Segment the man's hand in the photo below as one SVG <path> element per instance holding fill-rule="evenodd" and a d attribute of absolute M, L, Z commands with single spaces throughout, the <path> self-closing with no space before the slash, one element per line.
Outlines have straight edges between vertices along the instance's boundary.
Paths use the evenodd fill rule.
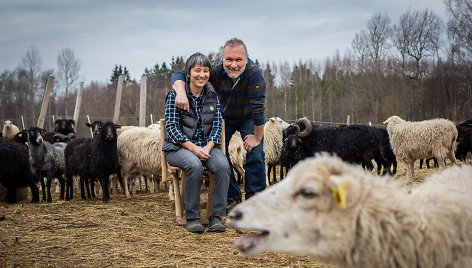
<path fill-rule="evenodd" d="M 259 139 L 254 135 L 246 135 L 245 139 L 244 140 L 244 144 L 243 142 L 244 147 L 247 152 L 251 152 L 253 148 L 257 146 L 261 143 L 261 139 Z"/>
<path fill-rule="evenodd" d="M 175 105 L 178 108 L 184 110 L 188 112 L 189 110 L 189 103 L 185 90 L 185 82 L 183 81 L 178 80 L 174 82 L 173 86 L 172 86 L 175 92 L 176 92 Z"/>

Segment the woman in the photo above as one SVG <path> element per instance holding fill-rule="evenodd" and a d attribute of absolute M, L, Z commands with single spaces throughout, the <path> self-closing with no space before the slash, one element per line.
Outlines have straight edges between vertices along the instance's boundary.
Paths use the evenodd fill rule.
<path fill-rule="evenodd" d="M 203 233 L 205 230 L 200 220 L 200 191 L 203 174 L 203 166 L 207 167 L 215 176 L 208 232 L 222 232 L 226 230 L 220 219 L 226 215 L 227 192 L 229 184 L 230 169 L 226 157 L 218 147 L 221 143 L 220 137 L 222 130 L 222 117 L 219 100 L 209 81 L 211 63 L 207 57 L 200 53 L 195 53 L 188 58 L 185 65 L 186 83 L 186 93 L 190 102 L 189 112 L 176 108 L 175 103 L 176 91 L 172 91 L 167 95 L 165 111 L 165 121 L 166 135 L 163 150 L 166 154 L 167 161 L 170 165 L 182 168 L 186 173 L 184 187 L 185 215 L 187 222 L 187 232 Z"/>

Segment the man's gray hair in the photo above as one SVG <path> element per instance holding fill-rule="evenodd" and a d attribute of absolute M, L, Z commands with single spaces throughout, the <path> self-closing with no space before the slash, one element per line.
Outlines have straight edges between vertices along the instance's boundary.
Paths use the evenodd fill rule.
<path fill-rule="evenodd" d="M 185 73 L 186 75 L 190 75 L 190 69 L 198 65 L 205 67 L 208 67 L 211 71 L 211 63 L 208 57 L 203 54 L 199 52 L 197 52 L 193 54 L 187 59 L 185 66 Z"/>
<path fill-rule="evenodd" d="M 237 38 L 233 38 L 227 41 L 226 42 L 223 48 L 227 47 L 234 47 L 240 45 L 242 45 L 246 53 L 246 56 L 249 57 L 246 45 L 245 44 L 243 41 Z"/>

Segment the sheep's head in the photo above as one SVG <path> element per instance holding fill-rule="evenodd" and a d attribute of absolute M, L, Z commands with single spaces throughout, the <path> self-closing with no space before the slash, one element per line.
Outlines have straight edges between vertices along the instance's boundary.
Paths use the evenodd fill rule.
<path fill-rule="evenodd" d="M 38 145 L 42 143 L 43 141 L 42 134 L 43 136 L 46 132 L 47 131 L 38 127 L 31 127 L 28 132 L 28 139 L 32 144 L 36 144 Z"/>
<path fill-rule="evenodd" d="M 7 129 L 11 128 L 12 124 L 13 123 L 9 120 L 5 120 L 7 121 L 4 121 L 4 128 Z"/>
<path fill-rule="evenodd" d="M 278 117 L 271 117 L 268 122 L 270 124 L 274 124 L 278 126 L 281 131 L 283 131 L 288 127 L 291 125 L 280 118 Z"/>
<path fill-rule="evenodd" d="M 116 142 L 118 136 L 116 130 L 116 129 L 121 128 L 121 126 L 110 121 L 108 121 L 98 127 L 98 133 L 97 135 L 106 141 L 114 141 Z"/>
<path fill-rule="evenodd" d="M 92 132 L 92 137 L 94 137 L 98 135 L 99 131 L 99 126 L 100 128 L 103 124 L 103 122 L 101 121 L 95 121 L 92 123 L 86 123 L 86 126 L 90 128 L 91 128 Z"/>
<path fill-rule="evenodd" d="M 70 133 L 75 133 L 75 129 L 74 131 L 75 125 L 75 121 L 71 119 L 67 119 L 63 118 L 61 119 L 57 119 L 55 122 L 55 127 L 54 131 L 66 135 Z"/>
<path fill-rule="evenodd" d="M 398 124 L 406 122 L 406 121 L 402 119 L 398 116 L 393 115 L 395 116 L 390 116 L 388 119 L 383 122 L 383 124 L 390 124 L 388 123 Z"/>
<path fill-rule="evenodd" d="M 255 255 L 265 251 L 283 252 L 299 255 L 309 255 L 324 259 L 330 259 L 330 254 L 347 248 L 352 241 L 354 234 L 352 227 L 360 194 L 360 181 L 366 174 L 361 168 L 342 162 L 339 158 L 327 155 L 319 155 L 315 158 L 310 158 L 301 162 L 291 169 L 284 180 L 236 206 L 228 215 L 226 223 L 231 228 L 246 230 L 259 230 L 260 234 L 242 237 L 235 241 L 233 246 L 244 254 Z"/>

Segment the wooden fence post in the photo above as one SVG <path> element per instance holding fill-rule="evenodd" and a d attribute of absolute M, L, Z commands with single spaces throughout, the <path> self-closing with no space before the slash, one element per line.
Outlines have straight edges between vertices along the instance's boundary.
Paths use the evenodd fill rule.
<path fill-rule="evenodd" d="M 116 94 L 115 105 L 113 121 L 116 124 L 118 122 L 120 111 L 121 98 L 123 85 L 123 76 L 119 76 L 117 88 Z"/>
<path fill-rule="evenodd" d="M 50 94 L 52 90 L 54 80 L 54 76 L 50 75 L 48 77 L 46 88 L 44 93 L 41 107 L 40 114 L 38 118 L 37 125 L 38 127 L 43 128 L 46 114 L 49 102 L 50 96 Z"/>
<path fill-rule="evenodd" d="M 139 121 L 139 125 L 140 127 L 144 127 L 146 122 L 146 115 L 145 117 L 146 111 L 146 102 L 147 82 L 147 76 L 143 75 L 141 79 L 140 96 L 140 106 Z"/>
<path fill-rule="evenodd" d="M 82 82 L 81 81 L 77 95 L 75 108 L 74 110 L 74 114 L 73 119 L 75 123 L 75 131 L 77 128 L 78 124 L 78 120 L 80 109 L 82 96 L 83 88 L 84 83 Z"/>

